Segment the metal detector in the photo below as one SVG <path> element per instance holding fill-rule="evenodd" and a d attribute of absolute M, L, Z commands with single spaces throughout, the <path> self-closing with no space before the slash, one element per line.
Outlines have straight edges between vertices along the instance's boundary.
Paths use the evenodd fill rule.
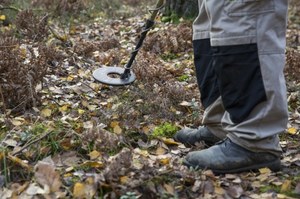
<path fill-rule="evenodd" d="M 145 38 L 150 29 L 154 26 L 155 22 L 155 19 L 159 11 L 164 5 L 164 0 L 158 0 L 158 1 L 155 8 L 149 10 L 151 14 L 151 17 L 147 20 L 141 33 L 140 39 L 139 40 L 135 48 L 131 53 L 131 56 L 127 64 L 123 67 L 119 67 L 103 66 L 104 67 L 98 69 L 93 72 L 93 77 L 98 81 L 105 84 L 109 85 L 118 86 L 127 85 L 135 81 L 136 77 L 134 73 L 131 70 L 132 65 L 138 52 L 142 46 Z"/>

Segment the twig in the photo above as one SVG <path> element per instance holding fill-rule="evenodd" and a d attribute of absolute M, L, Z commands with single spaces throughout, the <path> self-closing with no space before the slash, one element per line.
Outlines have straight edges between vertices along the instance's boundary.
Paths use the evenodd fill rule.
<path fill-rule="evenodd" d="M 32 167 L 26 163 L 21 159 L 12 155 L 8 154 L 7 157 L 8 159 L 22 167 L 28 170 L 28 171 L 32 171 Z"/>
<path fill-rule="evenodd" d="M 36 143 L 41 140 L 47 136 L 52 132 L 50 131 L 48 132 L 47 132 L 43 135 L 36 139 L 25 145 L 20 149 L 17 151 L 13 153 L 12 152 L 12 156 L 14 156 L 20 153 L 27 148 L 32 145 Z"/>
<path fill-rule="evenodd" d="M 100 93 L 95 89 L 91 87 L 91 86 L 86 83 L 82 81 L 79 82 L 81 83 L 89 88 L 94 92 L 97 94 Z"/>
<path fill-rule="evenodd" d="M 21 11 L 21 9 L 11 6 L 6 7 L 0 6 L 0 10 L 3 10 L 8 9 L 13 10 L 19 12 Z"/>

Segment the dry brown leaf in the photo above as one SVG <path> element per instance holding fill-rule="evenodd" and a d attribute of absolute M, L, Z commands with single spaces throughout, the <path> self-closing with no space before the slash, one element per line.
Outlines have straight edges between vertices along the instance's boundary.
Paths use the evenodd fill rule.
<path fill-rule="evenodd" d="M 35 167 L 35 171 L 34 175 L 38 183 L 43 186 L 46 191 L 46 193 L 51 193 L 59 191 L 60 188 L 62 184 L 61 182 L 59 173 L 56 171 L 54 165 L 41 161 L 39 161 Z"/>
<path fill-rule="evenodd" d="M 165 187 L 166 192 L 172 195 L 176 194 L 175 193 L 175 189 L 173 185 L 169 184 L 164 184 L 164 189 Z"/>
<path fill-rule="evenodd" d="M 162 147 L 158 147 L 156 150 L 156 155 L 163 155 L 168 151 L 166 149 Z"/>
<path fill-rule="evenodd" d="M 231 186 L 227 191 L 228 195 L 232 196 L 230 197 L 237 199 L 235 198 L 240 198 L 244 192 L 243 188 L 240 186 Z"/>

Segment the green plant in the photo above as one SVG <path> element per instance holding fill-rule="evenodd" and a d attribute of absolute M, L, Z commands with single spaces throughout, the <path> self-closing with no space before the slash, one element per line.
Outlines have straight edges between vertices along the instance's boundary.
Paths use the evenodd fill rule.
<path fill-rule="evenodd" d="M 177 81 L 183 82 L 187 81 L 189 79 L 189 75 L 185 74 L 177 78 L 179 80 Z"/>
<path fill-rule="evenodd" d="M 126 194 L 121 196 L 120 199 L 137 199 L 136 193 L 134 192 L 126 192 Z"/>
<path fill-rule="evenodd" d="M 159 137 L 171 137 L 178 131 L 178 127 L 172 124 L 168 123 L 163 123 L 165 124 L 160 125 L 154 129 L 153 134 L 152 132 L 152 137 L 156 138 Z"/>

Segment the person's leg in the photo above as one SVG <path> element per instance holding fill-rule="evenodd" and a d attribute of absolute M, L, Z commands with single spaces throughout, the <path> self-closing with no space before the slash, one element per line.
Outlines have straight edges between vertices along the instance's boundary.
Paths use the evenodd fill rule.
<path fill-rule="evenodd" d="M 217 81 L 215 70 L 213 67 L 212 58 L 212 50 L 210 42 L 210 21 L 206 9 L 204 0 L 198 0 L 199 8 L 199 14 L 197 18 L 194 23 L 193 32 L 194 61 L 196 72 L 197 81 L 201 95 L 201 100 L 202 104 L 205 109 L 205 112 L 203 117 L 202 126 L 197 129 L 184 128 L 175 134 L 174 139 L 187 145 L 193 145 L 198 142 L 203 141 L 208 145 L 212 145 L 218 141 L 226 136 L 226 134 L 221 126 L 221 120 L 224 114 L 225 110 L 220 99 L 220 94 Z"/>
<path fill-rule="evenodd" d="M 211 41 L 213 53 L 213 64 L 216 71 L 223 105 L 226 111 L 222 119 L 222 124 L 228 133 L 228 139 L 217 145 L 205 150 L 189 153 L 184 161 L 186 165 L 194 167 L 211 169 L 218 173 L 224 173 L 237 172 L 264 167 L 269 167 L 274 170 L 279 170 L 281 150 L 279 143 L 278 134 L 285 130 L 288 118 L 285 83 L 283 73 L 284 61 L 285 38 L 287 7 L 287 0 L 266 0 L 262 1 L 244 0 L 216 0 L 212 1 L 205 1 L 208 12 L 211 19 Z"/>

